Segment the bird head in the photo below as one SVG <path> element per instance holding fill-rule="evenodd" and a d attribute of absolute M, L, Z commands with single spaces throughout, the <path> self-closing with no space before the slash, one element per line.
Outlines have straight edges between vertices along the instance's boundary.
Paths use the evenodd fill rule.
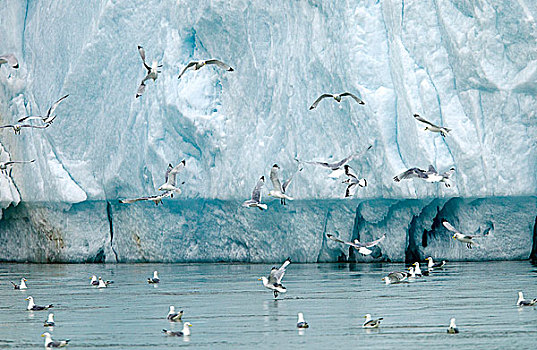
<path fill-rule="evenodd" d="M 188 322 L 186 322 L 185 325 L 189 327 L 192 327 L 192 324 Z"/>
<path fill-rule="evenodd" d="M 41 337 L 50 337 L 51 336 L 50 333 L 46 332 L 42 334 L 41 333 Z"/>
<path fill-rule="evenodd" d="M 451 237 L 454 239 L 456 239 L 456 234 L 455 234 Z"/>

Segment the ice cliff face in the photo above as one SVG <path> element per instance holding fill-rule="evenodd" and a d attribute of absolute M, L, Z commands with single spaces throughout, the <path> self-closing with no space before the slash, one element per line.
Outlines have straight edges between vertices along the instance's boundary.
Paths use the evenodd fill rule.
<path fill-rule="evenodd" d="M 110 216 L 118 223 L 113 241 L 120 259 L 168 259 L 159 237 L 146 237 L 150 232 L 137 232 L 143 252 L 146 239 L 155 253 L 139 252 L 136 238 L 128 232 L 138 219 L 154 226 L 152 219 L 174 224 L 186 220 L 184 210 L 152 209 L 152 202 L 126 207 L 105 204 L 121 198 L 155 193 L 167 164 L 186 159 L 182 199 L 196 203 L 212 202 L 210 215 L 177 202 L 171 207 L 189 209 L 189 221 L 181 224 L 209 235 L 217 232 L 202 223 L 203 215 L 216 216 L 236 229 L 221 230 L 222 247 L 237 241 L 234 235 L 259 235 L 245 246 L 237 245 L 230 259 L 259 261 L 276 257 L 251 252 L 257 241 L 269 246 L 273 223 L 306 239 L 304 246 L 317 241 L 301 260 L 334 259 L 331 242 L 326 247 L 319 229 L 324 204 L 340 213 L 340 235 L 356 236 L 355 221 L 365 228 L 372 219 L 360 213 L 371 205 L 370 212 L 383 211 L 375 205 L 340 201 L 344 186 L 327 178 L 324 171 L 309 165 L 297 176 L 290 190 L 295 198 L 304 201 L 298 214 L 282 227 L 274 213 L 284 209 L 271 205 L 272 214 L 235 210 L 239 200 L 248 197 L 260 174 L 268 175 L 271 164 L 279 163 L 285 175 L 296 167 L 295 157 L 307 160 L 337 160 L 373 144 L 365 159 L 350 163 L 370 184 L 356 195 L 363 199 L 392 199 L 409 212 L 399 223 L 408 228 L 417 214 L 420 229 L 393 231 L 394 245 L 405 251 L 421 229 L 431 230 L 433 214 L 418 214 L 423 210 L 432 211 L 429 197 L 445 201 L 452 197 L 535 196 L 537 185 L 537 98 L 536 3 L 527 0 L 509 1 L 307 1 L 300 2 L 196 1 L 108 1 L 85 3 L 73 1 L 8 1 L 0 3 L 0 53 L 15 52 L 21 63 L 19 71 L 0 67 L 0 124 L 9 124 L 22 116 L 41 114 L 62 94 L 71 95 L 58 109 L 56 122 L 46 130 L 25 130 L 18 136 L 5 129 L 0 130 L 0 141 L 4 150 L 0 159 L 37 159 L 36 163 L 14 168 L 10 178 L 0 178 L 0 204 L 4 208 L 22 201 L 24 206 L 11 212 L 0 228 L 8 236 L 7 226 L 30 222 L 36 237 L 48 237 L 44 232 L 53 231 L 63 239 L 63 247 L 52 249 L 57 259 L 84 260 L 99 252 L 111 259 L 109 232 Z M 432 164 L 441 170 L 454 166 L 457 170 L 452 188 L 412 181 L 395 184 L 391 177 L 408 167 Z M 149 61 L 156 59 L 164 65 L 156 83 L 149 82 L 144 96 L 135 100 L 136 89 L 145 73 L 135 46 L 143 45 Z M 189 73 L 177 81 L 178 72 L 190 59 L 219 58 L 236 68 L 230 73 L 211 68 Z M 320 93 L 348 91 L 359 93 L 367 105 L 324 100 L 314 112 L 307 108 Z M 427 132 L 411 117 L 414 112 L 454 130 L 445 138 Z M 536 212 L 528 198 L 524 232 L 531 236 Z M 89 240 L 87 250 L 71 239 L 77 229 L 100 239 Z M 482 223 L 477 211 L 460 222 L 475 231 Z M 80 225 L 49 218 L 75 215 Z M 207 254 L 207 259 L 227 259 L 224 247 L 221 255 Z M 491 198 L 497 216 L 507 214 Z M 284 239 L 284 246 L 297 244 L 292 235 Z M 450 249 L 450 258 L 467 258 Z M 406 255 L 399 252 L 390 258 L 399 260 Z M 58 240 L 42 238 L 45 245 Z M 127 220 L 121 212 L 137 216 Z"/>

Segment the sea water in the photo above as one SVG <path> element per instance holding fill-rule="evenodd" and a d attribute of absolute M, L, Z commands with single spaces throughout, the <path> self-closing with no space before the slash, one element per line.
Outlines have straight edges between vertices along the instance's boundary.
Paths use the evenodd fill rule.
<path fill-rule="evenodd" d="M 268 274 L 272 264 L 0 264 L 0 349 L 33 349 L 45 347 L 41 333 L 48 331 L 57 339 L 71 339 L 68 349 L 165 349 L 182 347 L 197 349 L 296 349 L 370 348 L 379 349 L 427 348 L 434 349 L 469 348 L 497 349 L 534 349 L 537 345 L 537 311 L 534 307 L 517 308 L 517 291 L 524 291 L 526 298 L 537 297 L 537 268 L 528 261 L 514 262 L 447 263 L 445 269 L 434 271 L 431 275 L 396 285 L 385 285 L 381 278 L 391 271 L 405 269 L 404 264 L 290 264 L 283 282 L 289 291 L 274 300 L 272 292 L 264 288 L 257 278 Z M 170 305 L 184 311 L 183 321 L 192 323 L 191 336 L 182 338 L 165 336 L 161 329 L 181 330 L 182 322 L 168 322 L 166 316 Z M 29 312 L 25 299 L 30 294 L 38 305 L 53 303 L 56 326 L 52 328 L 42 326 L 49 311 Z M 365 313 L 384 318 L 379 329 L 366 331 L 361 327 Z M 114 282 L 109 288 L 99 289 L 89 284 L 92 273 Z M 296 328 L 297 312 L 302 312 L 311 328 L 300 331 Z M 22 276 L 27 278 L 28 291 L 14 290 L 8 281 L 18 282 Z M 445 333 L 452 317 L 456 318 L 460 333 L 454 335 Z M 156 269 L 162 282 L 153 286 L 146 282 Z"/>

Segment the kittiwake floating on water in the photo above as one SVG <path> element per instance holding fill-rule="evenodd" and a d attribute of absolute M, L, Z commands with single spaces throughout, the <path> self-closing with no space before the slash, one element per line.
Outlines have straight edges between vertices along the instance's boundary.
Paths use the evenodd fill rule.
<path fill-rule="evenodd" d="M 353 247 L 358 250 L 358 252 L 362 254 L 363 255 L 369 255 L 373 252 L 367 248 L 370 248 L 375 246 L 384 240 L 386 236 L 384 235 L 380 238 L 376 240 L 370 242 L 362 243 L 357 239 L 356 239 L 352 242 L 347 242 L 340 239 L 331 234 L 327 234 L 327 237 L 332 240 L 336 242 L 345 244 Z"/>
<path fill-rule="evenodd" d="M 445 228 L 454 233 L 452 237 L 452 238 L 464 243 L 466 243 L 466 245 L 468 249 L 472 249 L 472 245 L 479 245 L 472 239 L 476 236 L 465 235 L 461 233 L 446 220 L 442 218 L 442 223 Z"/>
<path fill-rule="evenodd" d="M 455 323 L 455 318 L 451 318 L 450 323 L 450 325 L 447 330 L 447 333 L 451 334 L 455 334 L 459 333 L 459 331 Z"/>
<path fill-rule="evenodd" d="M 407 272 L 395 271 L 390 273 L 386 276 L 381 279 L 388 285 L 389 284 L 395 284 L 400 283 L 404 281 L 408 278 L 409 274 Z"/>
<path fill-rule="evenodd" d="M 20 281 L 20 284 L 18 285 L 15 283 L 11 281 L 10 282 L 13 286 L 15 290 L 26 290 L 27 288 L 27 286 L 25 282 L 27 281 L 26 278 L 22 277 Z"/>
<path fill-rule="evenodd" d="M 53 319 L 54 315 L 53 313 L 49 313 L 48 316 L 47 320 L 44 322 L 44 326 L 47 327 L 51 327 L 55 326 L 54 317 Z"/>
<path fill-rule="evenodd" d="M 286 200 L 292 200 L 294 199 L 286 194 L 287 189 L 294 176 L 296 172 L 282 184 L 279 177 L 279 173 L 280 167 L 276 164 L 274 164 L 271 169 L 270 175 L 270 179 L 273 185 L 274 189 L 269 191 L 268 195 L 276 198 L 280 199 L 282 205 L 286 205 Z M 303 170 L 301 169 L 296 171 L 297 172 Z"/>
<path fill-rule="evenodd" d="M 441 268 L 445 265 L 446 261 L 444 260 L 440 261 L 442 262 L 436 263 L 434 262 L 432 257 L 428 257 L 424 260 L 428 261 L 428 269 L 436 269 Z"/>
<path fill-rule="evenodd" d="M 358 154 L 358 153 L 353 154 L 339 161 L 334 163 L 330 163 L 317 161 L 303 161 L 296 159 L 299 163 L 312 164 L 331 169 L 333 171 L 328 176 L 332 178 L 336 179 L 343 175 L 345 170 L 344 170 L 343 166 L 353 159 L 362 157 L 368 150 L 372 148 L 372 144 L 363 152 Z"/>
<path fill-rule="evenodd" d="M 435 132 L 439 133 L 444 137 L 452 130 L 450 129 L 445 127 L 441 127 L 434 124 L 428 121 L 419 115 L 417 114 L 413 114 L 414 118 L 419 121 L 427 125 L 424 130 L 427 131 Z"/>
<path fill-rule="evenodd" d="M 309 326 L 307 322 L 306 322 L 304 318 L 303 313 L 299 312 L 298 315 L 297 328 L 301 328 L 301 329 L 305 328 L 309 328 Z"/>
<path fill-rule="evenodd" d="M 428 273 L 422 273 L 422 271 L 420 267 L 420 263 L 418 262 L 416 262 L 412 265 L 414 266 L 414 271 L 416 275 L 416 276 L 421 277 L 424 275 L 428 275 Z"/>
<path fill-rule="evenodd" d="M 378 328 L 380 324 L 381 320 L 383 320 L 383 318 L 381 317 L 376 319 L 372 319 L 370 314 L 367 314 L 364 316 L 365 320 L 364 324 L 361 326 L 364 328 Z"/>
<path fill-rule="evenodd" d="M 151 66 L 148 66 L 145 60 L 145 52 L 144 47 L 138 46 L 138 50 L 141 58 L 143 62 L 143 65 L 147 71 L 146 75 L 143 79 L 138 89 L 136 94 L 136 98 L 140 97 L 144 93 L 146 85 L 145 86 L 145 81 L 152 79 L 154 82 L 158 78 L 158 74 L 162 72 L 158 69 L 162 67 L 162 65 L 159 65 L 156 60 L 153 61 Z"/>
<path fill-rule="evenodd" d="M 175 307 L 174 306 L 170 306 L 169 309 L 169 311 L 167 315 L 167 319 L 174 322 L 181 321 L 183 314 L 183 310 L 182 310 L 178 312 L 175 311 Z"/>
<path fill-rule="evenodd" d="M 192 324 L 188 322 L 187 322 L 183 324 L 183 327 L 181 331 L 174 331 L 163 329 L 162 332 L 163 332 L 167 335 L 172 336 L 182 337 L 183 336 L 188 336 L 191 334 L 190 327 L 192 327 Z"/>
<path fill-rule="evenodd" d="M 51 337 L 50 333 L 46 332 L 41 335 L 43 337 L 45 337 L 45 348 L 56 348 L 63 347 L 67 346 L 70 341 L 70 339 L 63 340 L 59 341 L 53 341 Z"/>
<path fill-rule="evenodd" d="M 358 177 L 355 172 L 349 165 L 345 165 L 344 168 L 345 175 L 349 178 L 342 182 L 348 184 L 345 194 L 345 198 L 354 196 L 355 193 L 358 185 L 360 187 L 365 187 L 367 186 L 367 182 L 365 178 L 358 178 Z"/>
<path fill-rule="evenodd" d="M 343 93 L 335 94 L 331 94 L 325 93 L 318 97 L 310 107 L 309 109 L 311 110 L 316 108 L 319 103 L 319 102 L 325 98 L 333 98 L 336 102 L 340 103 L 342 99 L 342 97 L 344 97 L 348 96 L 355 100 L 358 104 L 363 105 L 365 104 L 365 102 L 355 95 L 349 92 L 345 92 Z"/>
<path fill-rule="evenodd" d="M 268 278 L 263 276 L 258 279 L 258 280 L 262 281 L 263 285 L 267 288 L 273 291 L 274 297 L 277 298 L 279 293 L 286 293 L 286 288 L 281 284 L 281 280 L 282 280 L 286 271 L 286 268 L 291 262 L 290 258 L 287 258 L 281 266 L 280 268 L 273 267 L 270 273 Z"/>
<path fill-rule="evenodd" d="M 187 64 L 181 72 L 178 77 L 179 80 L 185 73 L 188 69 L 192 69 L 196 71 L 207 65 L 215 65 L 222 69 L 223 69 L 227 71 L 235 71 L 232 67 L 221 61 L 216 59 L 210 59 L 208 60 L 192 61 Z"/>
<path fill-rule="evenodd" d="M 129 204 L 134 203 L 138 201 L 153 201 L 157 206 L 162 203 L 163 198 L 173 197 L 173 191 L 167 191 L 165 192 L 157 195 L 141 197 L 138 198 L 128 199 L 119 200 L 119 203 L 125 204 Z"/>
<path fill-rule="evenodd" d="M 186 165 L 186 161 L 183 159 L 179 164 L 174 167 L 172 164 L 169 164 L 165 175 L 165 183 L 159 187 L 158 191 L 172 191 L 171 196 L 173 199 L 173 193 L 181 194 L 181 190 L 176 185 L 176 179 L 177 175 Z"/>
<path fill-rule="evenodd" d="M 46 310 L 53 307 L 53 304 L 51 304 L 44 306 L 40 306 L 35 304 L 32 296 L 28 296 L 25 300 L 26 300 L 30 301 L 28 303 L 27 310 L 30 311 L 39 311 Z"/>
<path fill-rule="evenodd" d="M 413 268 L 412 266 L 408 268 L 408 278 L 415 278 L 416 276 L 414 266 Z"/>
<path fill-rule="evenodd" d="M 264 185 L 265 181 L 265 180 L 264 176 L 261 176 L 256 185 L 252 193 L 251 198 L 251 199 L 244 201 L 242 205 L 244 207 L 256 207 L 260 209 L 261 210 L 265 210 L 268 208 L 266 204 L 262 203 L 261 202 L 261 191 Z"/>
<path fill-rule="evenodd" d="M 536 298 L 529 300 L 524 299 L 522 290 L 518 292 L 518 297 L 517 306 L 521 307 L 522 306 L 534 306 L 536 303 L 537 305 L 537 298 Z"/>
<path fill-rule="evenodd" d="M 24 117 L 18 120 L 19 123 L 24 121 L 35 120 L 33 119 L 41 120 L 45 125 L 49 125 L 50 124 L 55 120 L 56 116 L 54 113 L 55 110 L 61 102 L 69 96 L 69 94 L 67 94 L 55 102 L 48 110 L 46 115 L 44 116 L 30 116 Z"/>
<path fill-rule="evenodd" d="M 11 68 L 17 69 L 19 68 L 19 64 L 17 59 L 15 55 L 11 53 L 10 54 L 0 55 L 0 68 L 3 64 L 7 63 Z"/>
<path fill-rule="evenodd" d="M 23 124 L 18 123 L 14 124 L 9 124 L 1 126 L 0 127 L 1 128 L 12 128 L 13 130 L 15 135 L 19 135 L 23 127 L 24 128 L 28 128 L 43 129 L 47 128 L 50 124 L 41 125 L 37 125 Z"/>
<path fill-rule="evenodd" d="M 147 281 L 147 282 L 151 284 L 155 284 L 160 282 L 160 280 L 158 276 L 158 272 L 156 271 L 154 271 L 153 276 L 152 278 L 148 278 Z"/>

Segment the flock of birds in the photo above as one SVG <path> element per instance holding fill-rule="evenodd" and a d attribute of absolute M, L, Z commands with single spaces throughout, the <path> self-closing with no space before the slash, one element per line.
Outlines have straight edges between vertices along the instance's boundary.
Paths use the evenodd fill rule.
<path fill-rule="evenodd" d="M 282 206 L 293 200 L 288 191 L 293 177 L 304 168 L 303 164 L 310 164 L 331 170 L 330 178 L 337 179 L 344 175 L 348 178 L 342 182 L 347 185 L 344 197 L 352 197 L 358 188 L 367 186 L 367 180 L 359 177 L 354 169 L 348 164 L 351 160 L 362 157 L 373 146 L 369 146 L 364 152 L 352 154 L 337 162 L 305 161 L 297 159 L 298 167 L 289 178 L 283 181 L 280 174 L 280 165 L 274 164 L 271 169 L 269 177 L 274 188 L 268 192 L 269 196 L 280 200 Z M 157 206 L 166 198 L 181 194 L 181 190 L 177 184 L 177 175 L 186 165 L 186 159 L 175 166 L 169 164 L 165 173 L 165 182 L 158 189 L 158 194 L 130 199 L 122 199 L 120 203 L 133 203 L 139 201 L 153 201 Z M 69 95 L 65 95 L 55 102 L 48 110 L 45 116 L 26 116 L 13 123 L 0 126 L 0 128 L 11 128 L 15 134 L 20 134 L 23 128 L 46 129 L 52 124 L 56 117 L 55 110 Z M 415 178 L 430 183 L 444 183 L 446 187 L 450 187 L 450 179 L 455 171 L 453 167 L 444 172 L 439 172 L 431 164 L 426 171 L 416 167 L 408 169 L 392 178 L 395 182 Z M 427 271 L 421 271 L 419 262 L 414 263 L 407 271 L 393 271 L 381 279 L 387 284 L 395 284 L 405 282 L 428 275 L 434 270 L 443 268 L 446 262 L 436 263 L 429 257 Z M 275 299 L 281 293 L 286 293 L 288 289 L 281 283 L 291 259 L 287 259 L 279 268 L 273 267 L 268 276 L 259 278 L 264 287 L 272 291 Z M 162 65 L 155 60 L 148 66 L 144 48 L 138 45 L 138 51 L 144 67 L 147 71 L 138 88 L 135 97 L 140 98 L 146 90 L 146 82 L 151 80 L 155 82 L 161 72 Z M 327 239 L 355 248 L 362 255 L 372 254 L 372 249 L 384 240 L 385 236 L 370 242 L 363 243 L 356 239 L 352 242 L 345 241 L 328 233 Z M 179 79 L 189 70 L 197 71 L 204 67 L 212 65 L 229 72 L 234 71 L 232 67 L 216 58 L 189 62 L 179 74 Z M 265 176 L 261 176 L 252 192 L 251 198 L 243 202 L 243 207 L 267 210 L 269 206 L 261 201 L 261 193 L 265 183 Z M 333 99 L 339 104 L 344 97 L 349 97 L 360 105 L 365 105 L 364 100 L 349 92 L 334 94 L 321 94 L 308 109 L 313 110 L 325 99 Z M 453 238 L 467 245 L 469 249 L 477 245 L 473 236 L 463 234 L 445 219 L 441 221 L 445 228 L 453 233 Z M 425 130 L 439 134 L 443 137 L 447 136 L 451 129 L 433 124 L 419 115 L 413 114 L 417 121 L 426 125 Z M 49 332 L 44 332 L 45 348 L 65 347 L 70 340 L 55 341 Z M 17 58 L 12 54 L 0 55 L 0 65 L 7 64 L 14 69 L 20 67 Z M 8 170 L 15 164 L 31 163 L 36 160 L 20 160 L 14 161 L 0 162 L 0 170 L 4 175 L 8 175 Z M 191 324 L 187 321 L 179 332 L 162 329 L 163 333 L 170 336 L 189 336 Z M 379 328 L 382 318 L 372 319 L 370 314 L 366 314 L 363 328 Z M 170 306 L 169 312 L 166 318 L 173 322 L 182 321 L 183 311 L 176 312 L 174 306 Z M 40 306 L 35 304 L 32 297 L 28 295 L 28 311 L 49 310 L 53 305 Z M 91 285 L 100 288 L 106 288 L 113 282 L 92 276 Z M 525 300 L 520 291 L 517 306 L 532 306 L 537 303 L 537 299 Z M 309 328 L 302 313 L 298 313 L 297 328 Z M 55 327 L 54 316 L 51 312 L 44 323 L 45 327 Z M 12 283 L 15 289 L 27 290 L 26 279 L 22 278 L 19 285 Z M 447 333 L 458 333 L 454 318 L 452 318 Z M 161 283 L 156 270 L 153 276 L 146 281 L 151 284 Z"/>

